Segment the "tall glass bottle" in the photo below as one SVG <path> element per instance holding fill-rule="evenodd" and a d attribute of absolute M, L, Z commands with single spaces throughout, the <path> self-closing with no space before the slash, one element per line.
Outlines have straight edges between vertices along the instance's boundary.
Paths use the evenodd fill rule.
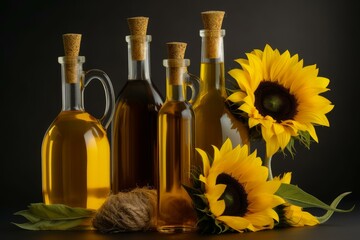
<path fill-rule="evenodd" d="M 187 59 L 183 59 L 186 43 L 174 42 L 168 43 L 169 59 L 164 60 L 164 65 L 166 68 L 166 100 L 159 113 L 158 121 L 159 161 L 159 176 L 158 199 L 157 224 L 157 231 L 166 233 L 196 231 L 197 216 L 191 199 L 182 184 L 191 186 L 190 175 L 190 170 L 195 152 L 194 133 L 195 129 L 194 114 L 191 105 L 186 99 L 186 89 L 188 85 L 194 90 L 193 84 L 187 76 L 187 68 L 191 62 Z M 193 92 L 193 96 L 197 95 Z"/>
<path fill-rule="evenodd" d="M 73 46 L 78 49 L 80 44 L 81 35 L 77 34 L 64 34 L 64 40 L 66 55 L 58 58 L 61 68 L 62 92 L 62 107 L 61 111 L 49 127 L 44 136 L 41 149 L 42 163 L 42 186 L 44 201 L 47 204 L 61 203 L 74 207 L 79 207 L 93 209 L 98 209 L 106 199 L 110 193 L 110 145 L 107 136 L 106 129 L 111 122 L 114 111 L 115 99 L 111 81 L 105 73 L 99 70 L 91 70 L 83 73 L 82 66 L 85 61 L 85 57 L 73 52 Z M 104 88 L 106 97 L 106 107 L 104 115 L 100 120 L 85 111 L 83 98 L 85 87 L 94 79 L 100 80 Z"/>
<path fill-rule="evenodd" d="M 150 46 L 151 36 L 146 34 L 148 18 L 144 17 L 134 17 L 128 19 L 131 35 L 125 37 L 128 44 L 128 79 L 125 85 L 117 96 L 115 113 L 112 126 L 112 192 L 115 194 L 120 191 L 125 191 L 130 190 L 136 187 L 148 186 L 153 187 L 157 185 L 157 165 L 158 161 L 157 132 L 157 120 L 158 112 L 163 102 L 162 98 L 158 90 L 152 83 L 150 77 Z"/>
<path fill-rule="evenodd" d="M 223 38 L 225 35 L 225 30 L 221 29 L 224 11 L 207 11 L 202 13 L 202 17 L 204 25 L 204 29 L 200 30 L 201 42 L 201 55 L 200 78 L 200 90 L 198 98 L 194 102 L 193 107 L 195 115 L 195 126 L 196 132 L 195 143 L 196 147 L 208 152 L 208 154 L 213 152 L 212 144 L 220 148 L 224 141 L 228 138 L 230 138 L 234 146 L 241 144 L 249 144 L 248 131 L 243 122 L 235 118 L 229 110 L 226 104 L 227 93 L 225 88 L 224 57 L 224 49 Z M 202 165 L 200 156 L 196 155 L 196 165 L 201 167 Z"/>

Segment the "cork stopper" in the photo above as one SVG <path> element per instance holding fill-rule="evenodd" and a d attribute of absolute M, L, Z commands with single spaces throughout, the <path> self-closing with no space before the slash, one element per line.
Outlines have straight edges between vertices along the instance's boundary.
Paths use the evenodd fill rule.
<path fill-rule="evenodd" d="M 220 41 L 222 24 L 225 13 L 224 11 L 206 11 L 201 13 L 204 29 L 207 33 L 206 32 L 205 49 L 206 47 L 205 56 L 207 58 L 219 58 L 219 43 Z"/>
<path fill-rule="evenodd" d="M 131 38 L 131 46 L 132 59 L 135 60 L 142 61 L 140 60 L 145 60 L 145 53 L 146 47 L 145 49 L 146 41 L 146 35 L 148 23 L 149 18 L 148 17 L 138 16 L 140 17 L 135 17 L 127 18 L 128 25 L 129 27 Z"/>
<path fill-rule="evenodd" d="M 183 80 L 183 73 L 187 70 L 186 65 L 184 61 L 184 57 L 187 44 L 183 42 L 168 42 L 167 44 L 166 42 L 168 54 L 169 79 L 169 83 L 173 85 L 181 85 Z"/>
<path fill-rule="evenodd" d="M 223 20 L 225 13 L 224 11 L 206 11 L 201 13 L 204 29 L 211 30 L 221 30 Z"/>
<path fill-rule="evenodd" d="M 63 42 L 64 46 L 65 56 L 70 56 L 74 57 L 79 56 L 80 45 L 81 41 L 81 34 L 73 34 L 69 33 L 67 34 L 63 34 Z"/>
<path fill-rule="evenodd" d="M 127 19 L 130 32 L 131 35 L 146 35 L 148 23 L 148 17 L 144 17 L 140 16 L 141 17 L 132 17 Z"/>
<path fill-rule="evenodd" d="M 171 59 L 184 59 L 185 52 L 187 44 L 183 42 L 168 42 L 167 44 L 166 42 L 168 53 L 168 58 Z"/>
<path fill-rule="evenodd" d="M 78 82 L 79 78 L 78 77 L 78 68 L 77 59 L 76 59 L 79 55 L 81 39 L 82 34 L 68 33 L 67 34 L 63 34 L 63 41 L 65 56 L 70 58 L 66 63 L 65 74 L 65 78 L 68 83 L 74 83 Z M 74 59 L 70 59 L 71 58 L 75 58 Z"/>

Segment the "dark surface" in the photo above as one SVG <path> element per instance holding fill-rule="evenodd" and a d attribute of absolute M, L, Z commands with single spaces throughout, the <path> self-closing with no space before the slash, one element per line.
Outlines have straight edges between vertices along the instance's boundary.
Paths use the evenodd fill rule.
<path fill-rule="evenodd" d="M 163 234 L 155 232 L 140 232 L 128 233 L 106 234 L 102 234 L 96 231 L 29 231 L 20 229 L 8 222 L 2 222 L 0 226 L 0 238 L 3 240 L 16 240 L 24 239 L 31 240 L 33 239 L 40 240 L 44 239 L 49 240 L 72 239 L 101 240 L 120 239 L 133 240 L 162 239 L 177 240 L 190 239 L 194 240 L 199 239 L 215 240 L 219 239 L 224 240 L 238 239 L 247 240 L 262 240 L 266 239 L 277 240 L 308 240 L 312 239 L 317 240 L 354 240 L 359 238 L 360 234 L 360 211 L 357 209 L 350 213 L 335 213 L 329 221 L 321 225 L 318 225 L 314 227 L 289 228 L 268 230 L 252 233 L 245 233 L 241 234 L 233 233 L 217 235 L 202 235 L 198 233 L 185 234 Z"/>
<path fill-rule="evenodd" d="M 273 161 L 274 176 L 287 171 L 293 172 L 292 182 L 327 203 L 331 202 L 338 194 L 349 191 L 354 192 L 345 198 L 351 202 L 359 201 L 360 186 L 358 178 L 358 161 L 357 152 L 359 148 L 359 89 L 355 86 L 359 80 L 358 69 L 360 65 L 359 31 L 360 5 L 354 0 L 305 0 L 299 1 L 277 0 L 259 0 L 251 1 L 231 0 L 221 1 L 215 0 L 151 1 L 147 0 L 125 1 L 75 1 L 5 0 L 0 3 L 1 47 L 0 54 L 1 74 L 0 100 L 1 116 L 1 149 L 0 186 L 1 191 L 0 206 L 1 228 L 7 230 L 0 233 L 24 239 L 57 239 L 74 236 L 92 239 L 131 237 L 135 239 L 148 238 L 160 238 L 156 235 L 137 234 L 108 236 L 80 232 L 52 233 L 21 231 L 8 224 L 12 212 L 24 209 L 29 203 L 42 201 L 41 190 L 41 167 L 40 152 L 42 139 L 46 130 L 61 108 L 61 91 L 60 68 L 57 58 L 63 55 L 62 34 L 72 32 L 83 33 L 80 54 L 86 57 L 84 69 L 98 68 L 104 70 L 112 81 L 117 95 L 127 79 L 127 44 L 124 37 L 129 34 L 126 18 L 134 16 L 146 16 L 150 17 L 148 31 L 153 38 L 151 45 L 151 79 L 165 97 L 165 69 L 161 62 L 166 56 L 165 43 L 171 41 L 183 41 L 188 43 L 186 55 L 191 61 L 189 71 L 198 76 L 200 57 L 200 40 L 199 31 L 202 27 L 200 12 L 208 10 L 222 10 L 226 12 L 223 27 L 227 32 L 224 39 L 225 71 L 239 66 L 232 60 L 245 57 L 245 53 L 257 48 L 263 49 L 266 43 L 282 51 L 289 50 L 291 54 L 299 54 L 300 59 L 304 59 L 304 65 L 316 64 L 319 69 L 319 75 L 330 79 L 330 91 L 324 94 L 336 106 L 327 116 L 331 126 L 315 128 L 320 142 L 313 143 L 310 150 L 298 145 L 294 160 L 289 156 L 275 155 Z M 267 238 L 271 239 L 352 239 L 353 234 L 359 234 L 359 214 L 336 214 L 329 223 L 315 228 L 294 229 L 241 235 L 243 239 Z M 95 82 L 85 93 L 85 108 L 96 116 L 102 116 L 104 97 Z M 186 238 L 184 234 L 168 238 Z M 233 239 L 232 235 L 223 237 Z"/>

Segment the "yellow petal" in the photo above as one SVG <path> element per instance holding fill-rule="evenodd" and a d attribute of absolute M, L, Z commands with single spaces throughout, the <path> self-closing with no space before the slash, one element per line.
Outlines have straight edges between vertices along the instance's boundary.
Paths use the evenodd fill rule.
<path fill-rule="evenodd" d="M 220 200 L 220 201 L 213 202 L 209 202 L 211 212 L 217 217 L 222 215 L 225 209 L 225 202 L 224 200 Z"/>
<path fill-rule="evenodd" d="M 245 74 L 243 70 L 239 69 L 233 69 L 228 72 L 230 76 L 231 76 L 236 80 L 238 85 L 242 91 L 245 91 L 250 90 L 250 86 L 247 79 Z"/>
<path fill-rule="evenodd" d="M 274 227 L 274 219 L 267 214 L 266 213 L 258 212 L 259 213 L 250 214 L 245 216 L 245 218 L 251 222 L 256 229 L 256 230 L 271 229 Z"/>
<path fill-rule="evenodd" d="M 220 154 L 223 155 L 228 152 L 232 150 L 232 143 L 230 139 L 231 138 L 227 138 L 225 142 L 223 144 L 220 149 Z"/>
<path fill-rule="evenodd" d="M 284 150 L 286 146 L 287 146 L 290 141 L 291 137 L 291 135 L 288 131 L 284 131 L 283 133 L 277 135 L 277 139 L 279 143 L 280 147 L 280 148 Z"/>
<path fill-rule="evenodd" d="M 266 140 L 266 156 L 269 157 L 273 156 L 279 149 L 279 147 L 280 147 L 276 137 L 277 136 L 273 136 L 272 138 Z"/>
<path fill-rule="evenodd" d="M 228 97 L 227 100 L 231 101 L 235 103 L 237 103 L 242 102 L 245 97 L 247 96 L 246 93 L 245 93 L 241 91 L 237 91 L 235 92 Z"/>
<path fill-rule="evenodd" d="M 254 229 L 250 222 L 246 219 L 241 217 L 227 216 L 220 216 L 216 219 L 224 223 L 233 229 L 239 231 L 237 232 L 242 232 L 247 229 L 253 231 Z"/>
<path fill-rule="evenodd" d="M 208 176 L 210 168 L 210 163 L 206 152 L 201 149 L 197 148 L 196 149 L 202 158 L 203 166 L 203 171 L 205 176 Z"/>
<path fill-rule="evenodd" d="M 211 201 L 213 202 L 218 201 L 221 196 L 224 192 L 227 186 L 225 185 L 227 184 L 217 184 L 214 186 L 210 187 L 206 193 L 208 197 L 209 202 Z"/>

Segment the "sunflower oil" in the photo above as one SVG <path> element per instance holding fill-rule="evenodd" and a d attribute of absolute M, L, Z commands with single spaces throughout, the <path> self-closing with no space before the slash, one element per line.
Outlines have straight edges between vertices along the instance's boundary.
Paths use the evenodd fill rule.
<path fill-rule="evenodd" d="M 195 101 L 193 105 L 195 116 L 195 146 L 211 154 L 213 153 L 213 145 L 220 148 L 227 138 L 230 138 L 234 146 L 248 144 L 248 130 L 244 123 L 235 117 L 230 111 L 226 102 L 227 94 L 225 88 L 224 57 L 224 48 L 223 39 L 225 35 L 225 30 L 221 28 L 222 22 L 225 12 L 221 11 L 206 11 L 201 13 L 204 26 L 204 29 L 200 30 L 201 42 L 200 88 L 199 96 Z M 200 156 L 197 153 L 195 165 L 201 167 L 202 165 Z"/>
<path fill-rule="evenodd" d="M 46 204 L 62 203 L 70 206 L 97 209 L 100 207 L 110 193 L 110 151 L 109 142 L 105 130 L 99 123 L 99 121 L 84 111 L 64 111 L 59 114 L 46 133 L 43 141 L 42 154 L 42 164 L 43 168 L 42 172 L 44 200 Z"/>
<path fill-rule="evenodd" d="M 85 61 L 85 56 L 78 56 L 80 45 L 81 34 L 63 34 L 65 56 L 58 57 L 58 61 L 61 65 L 62 95 L 62 108 L 60 112 L 48 128 L 44 135 L 41 148 L 42 168 L 42 187 L 43 197 L 45 204 L 63 204 L 73 207 L 78 207 L 92 209 L 97 209 L 103 204 L 110 193 L 110 144 L 107 136 L 106 129 L 111 122 L 114 111 L 115 99 L 111 81 L 103 71 L 95 69 L 84 72 L 82 66 Z M 106 97 L 105 110 L 103 115 L 99 120 L 84 110 L 84 91 L 88 85 L 93 79 L 99 80 L 102 84 Z"/>
<path fill-rule="evenodd" d="M 195 127 L 194 116 L 191 104 L 185 99 L 186 93 L 186 85 L 190 86 L 193 83 L 186 81 L 190 78 L 185 78 L 189 61 L 188 59 L 183 59 L 186 43 L 172 42 L 168 43 L 169 53 L 169 59 L 164 60 L 164 65 L 166 68 L 166 100 L 159 112 L 158 120 L 159 164 L 158 210 L 157 213 L 157 231 L 166 233 L 187 232 L 196 230 L 197 217 L 190 197 L 183 186 L 184 185 L 191 186 L 191 170 L 194 158 L 195 149 L 194 134 Z M 181 58 L 175 58 L 178 54 L 181 55 Z"/>

